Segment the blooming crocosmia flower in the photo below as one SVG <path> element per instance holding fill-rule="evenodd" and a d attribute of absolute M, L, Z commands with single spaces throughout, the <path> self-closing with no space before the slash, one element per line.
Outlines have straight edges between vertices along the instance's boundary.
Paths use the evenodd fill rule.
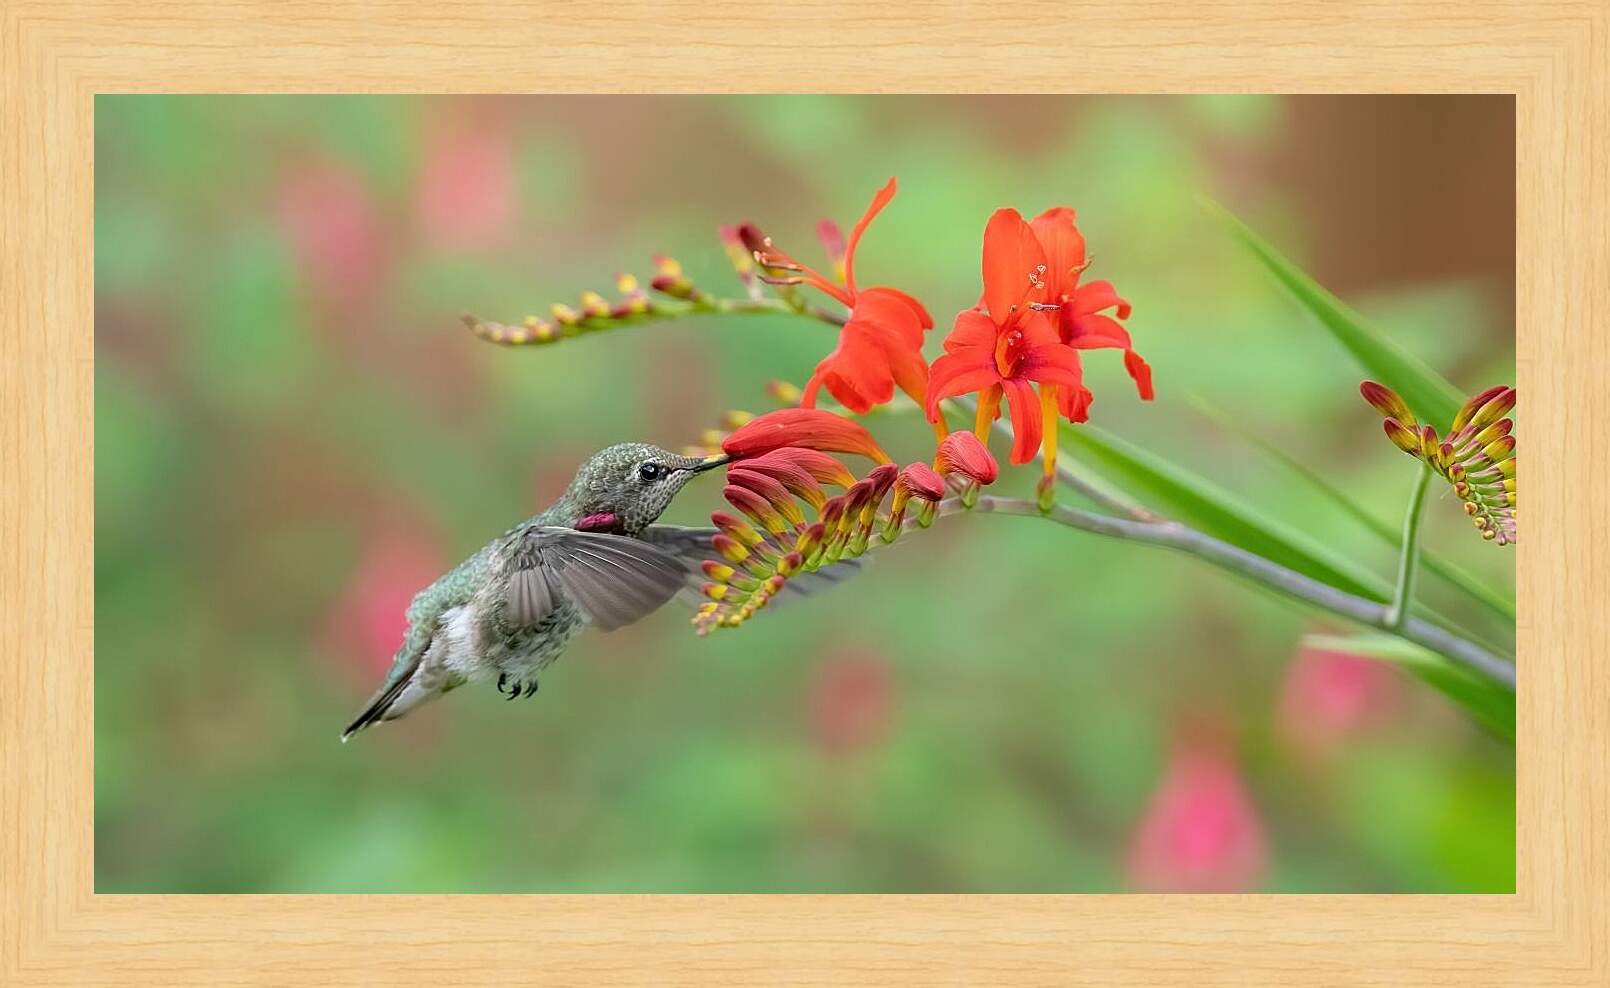
<path fill-rule="evenodd" d="M 1158 892 L 1225 892 L 1249 890 L 1258 883 L 1266 866 L 1267 850 L 1262 824 L 1244 786 L 1237 766 L 1222 743 L 1210 742 L 1178 746 L 1172 754 L 1164 776 L 1136 832 L 1128 860 L 1129 882 L 1136 889 Z"/>
<path fill-rule="evenodd" d="M 980 395 L 976 431 L 980 440 L 986 439 L 1004 393 L 1009 404 L 1015 436 L 1010 462 L 1027 463 L 1044 441 L 1048 472 L 1053 464 L 1057 388 L 1076 393 L 1083 389 L 1077 353 L 1060 339 L 1051 314 L 1036 307 L 1045 304 L 1047 256 L 1032 228 L 1014 209 L 1001 209 L 992 216 L 986 228 L 983 253 L 983 308 L 961 311 L 945 344 L 946 353 L 936 360 L 931 371 L 927 409 L 930 420 L 939 418 L 938 402 L 944 398 L 978 391 Z"/>
<path fill-rule="evenodd" d="M 973 433 L 957 432 L 950 435 L 939 445 L 935 462 L 938 472 L 944 476 L 954 472 L 985 486 L 993 483 L 999 473 L 997 463 L 984 444 Z"/>
<path fill-rule="evenodd" d="M 1069 207 L 1057 207 L 1041 213 L 1030 224 L 1046 255 L 1045 302 L 1057 306 L 1056 319 L 1060 340 L 1078 349 L 1115 348 L 1124 350 L 1124 364 L 1144 401 L 1154 399 L 1150 367 L 1133 349 L 1130 335 L 1117 320 L 1128 319 L 1132 308 L 1108 281 L 1100 280 L 1080 284 L 1079 278 L 1088 266 L 1085 240 L 1075 224 L 1075 212 Z M 1073 421 L 1083 421 L 1091 398 L 1087 389 L 1066 389 L 1058 395 L 1063 414 Z M 1103 314 L 1114 309 L 1114 316 Z"/>
<path fill-rule="evenodd" d="M 726 437 L 721 444 L 722 450 L 735 459 L 753 457 L 786 447 L 797 447 L 825 452 L 837 452 L 863 455 L 879 463 L 890 463 L 891 459 L 862 425 L 845 417 L 814 408 L 784 408 L 759 416 Z"/>
<path fill-rule="evenodd" d="M 835 225 L 826 222 L 818 229 L 836 273 L 842 271 L 842 278 L 828 278 L 779 251 L 767 237 L 756 248 L 757 259 L 763 268 L 783 275 L 766 279 L 779 284 L 804 284 L 820 290 L 851 310 L 834 351 L 819 363 L 804 390 L 801 404 L 813 408 L 819 389 L 825 386 L 838 402 L 859 415 L 892 399 L 896 385 L 921 405 L 925 397 L 929 369 L 921 353 L 924 332 L 933 326 L 932 318 L 918 300 L 892 287 L 857 288 L 854 263 L 858 243 L 872 220 L 894 197 L 898 185 L 892 177 L 874 198 L 844 244 Z M 753 239 L 759 232 L 746 227 L 739 231 Z"/>

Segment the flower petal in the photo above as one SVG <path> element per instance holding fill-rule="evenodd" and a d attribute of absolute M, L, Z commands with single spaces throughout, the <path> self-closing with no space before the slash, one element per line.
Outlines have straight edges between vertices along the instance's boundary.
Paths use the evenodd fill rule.
<path fill-rule="evenodd" d="M 787 446 L 795 446 L 826 452 L 839 452 L 863 455 L 879 463 L 892 462 L 864 427 L 850 419 L 822 410 L 807 408 L 785 408 L 761 415 L 726 437 L 722 444 L 723 451 L 736 459 L 763 454 Z"/>
<path fill-rule="evenodd" d="M 1073 313 L 1080 315 L 1092 314 L 1110 308 L 1117 307 L 1117 319 L 1127 319 L 1131 312 L 1131 306 L 1127 301 L 1118 295 L 1114 287 L 1109 281 L 1097 280 L 1079 286 L 1073 292 L 1071 303 Z"/>
<path fill-rule="evenodd" d="M 1091 391 L 1086 387 L 1070 388 L 1064 385 L 1059 387 L 1057 396 L 1059 412 L 1070 421 L 1076 423 L 1089 421 L 1089 409 L 1094 397 Z"/>
<path fill-rule="evenodd" d="M 1142 400 L 1150 401 L 1154 399 L 1154 394 L 1151 369 L 1145 360 L 1137 353 L 1133 349 L 1124 351 L 1124 363 L 1126 370 L 1136 383 L 1138 393 Z"/>
<path fill-rule="evenodd" d="M 894 381 L 886 351 L 863 328 L 856 330 L 847 325 L 841 333 L 839 346 L 818 364 L 812 377 L 807 383 L 801 403 L 806 408 L 814 407 L 817 390 L 824 385 L 839 403 L 856 414 L 864 414 L 877 405 L 885 403 L 893 397 Z"/>
<path fill-rule="evenodd" d="M 1046 267 L 1046 255 L 1032 229 L 1015 209 L 998 209 L 991 217 L 985 229 L 982 268 L 985 307 L 996 326 L 1003 326 L 1030 301 L 1044 300 L 1043 286 Z"/>
<path fill-rule="evenodd" d="M 932 365 L 927 386 L 927 413 L 930 421 L 938 420 L 938 402 L 946 398 L 971 393 L 996 384 L 1001 378 L 989 351 L 974 350 L 967 353 L 953 353 L 940 356 Z"/>
<path fill-rule="evenodd" d="M 856 293 L 854 274 L 854 256 L 860 239 L 872 220 L 893 198 L 897 190 L 896 178 L 891 177 L 887 184 L 875 194 L 868 208 L 861 219 L 852 230 L 844 260 L 846 283 L 852 299 Z"/>
<path fill-rule="evenodd" d="M 989 354 L 993 354 L 998 330 L 996 326 L 986 314 L 976 309 L 968 309 L 962 311 L 957 315 L 951 332 L 944 342 L 944 347 L 947 352 L 955 353 L 970 348 L 981 348 Z"/>
<path fill-rule="evenodd" d="M 1132 342 L 1129 333 L 1116 321 L 1109 316 L 1094 314 L 1076 314 L 1071 317 L 1072 333 L 1067 341 L 1070 345 L 1081 349 L 1102 348 L 1130 349 Z"/>
<path fill-rule="evenodd" d="M 1002 382 L 1009 405 L 1014 434 L 1014 442 L 1010 457 L 1012 464 L 1023 464 L 1031 461 L 1040 447 L 1042 436 L 1042 421 L 1038 395 L 1030 381 L 1019 379 L 1009 379 Z"/>
<path fill-rule="evenodd" d="M 864 290 L 857 297 L 857 309 L 863 304 L 877 299 L 880 306 L 887 301 L 897 302 L 910 310 L 914 317 L 917 334 L 914 341 L 920 347 L 922 340 L 921 333 L 934 327 L 933 319 L 924 306 L 913 296 L 892 287 L 879 286 Z"/>
<path fill-rule="evenodd" d="M 1075 292 L 1079 273 L 1085 264 L 1086 252 L 1085 240 L 1075 224 L 1075 211 L 1068 207 L 1055 207 L 1040 214 L 1030 224 L 1045 253 L 1048 269 L 1046 276 L 1048 301 L 1055 302 Z"/>

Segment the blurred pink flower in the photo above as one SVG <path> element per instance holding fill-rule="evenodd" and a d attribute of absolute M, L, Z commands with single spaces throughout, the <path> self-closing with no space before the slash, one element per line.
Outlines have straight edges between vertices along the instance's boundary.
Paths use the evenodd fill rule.
<path fill-rule="evenodd" d="M 370 296 L 385 268 L 385 238 L 375 206 L 361 177 L 332 163 L 304 159 L 289 168 L 282 178 L 277 201 L 279 221 L 289 236 L 294 255 L 307 280 L 322 295 L 341 304 L 355 304 Z"/>
<path fill-rule="evenodd" d="M 865 650 L 841 653 L 822 662 L 816 668 L 809 701 L 813 732 L 819 746 L 830 755 L 846 755 L 861 751 L 877 743 L 887 732 L 891 718 L 894 696 L 894 684 L 888 664 L 880 657 Z"/>
<path fill-rule="evenodd" d="M 1282 729 L 1294 742 L 1311 751 L 1325 750 L 1349 735 L 1378 723 L 1396 700 L 1400 682 L 1394 670 L 1380 662 L 1338 651 L 1304 648 L 1294 659 L 1285 678 L 1280 709 Z"/>
<path fill-rule="evenodd" d="M 413 597 L 448 569 L 444 556 L 435 542 L 412 534 L 389 533 L 371 541 L 328 617 L 325 636 L 327 650 L 352 664 L 358 679 L 375 682 L 387 670 L 407 628 L 406 610 Z"/>
<path fill-rule="evenodd" d="M 1249 890 L 1258 884 L 1266 866 L 1267 852 L 1262 824 L 1245 788 L 1238 768 L 1224 743 L 1192 734 L 1175 746 L 1162 780 L 1134 836 L 1128 859 L 1128 883 L 1138 890 L 1160 892 L 1225 892 Z"/>
<path fill-rule="evenodd" d="M 438 127 L 425 150 L 419 189 L 419 208 L 425 234 L 433 240 L 463 248 L 479 248 L 494 245 L 507 235 L 516 214 L 517 194 L 512 135 L 505 124 L 482 120 L 472 127 Z"/>

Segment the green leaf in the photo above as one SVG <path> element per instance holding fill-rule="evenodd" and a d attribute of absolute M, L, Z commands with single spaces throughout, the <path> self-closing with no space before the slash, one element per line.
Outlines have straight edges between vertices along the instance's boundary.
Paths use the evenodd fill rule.
<path fill-rule="evenodd" d="M 1246 429 L 1203 399 L 1191 395 L 1189 401 L 1222 428 L 1253 445 L 1304 481 L 1387 545 L 1393 547 L 1400 545 L 1401 533 L 1398 526 L 1381 520 L 1307 466 L 1277 447 Z M 1442 558 L 1422 546 L 1420 561 L 1427 570 L 1454 587 L 1465 592 L 1512 625 L 1516 619 L 1516 606 L 1514 598 L 1491 587 L 1458 565 Z"/>
<path fill-rule="evenodd" d="M 1410 642 L 1389 635 L 1366 633 L 1346 636 L 1312 635 L 1304 637 L 1304 647 L 1356 654 L 1397 664 L 1446 695 L 1468 711 L 1476 720 L 1495 734 L 1512 743 L 1515 739 L 1515 694 L 1494 681 L 1481 677 L 1437 654 Z"/>
<path fill-rule="evenodd" d="M 1261 515 L 1257 509 L 1205 478 L 1086 424 L 1074 427 L 1063 421 L 1060 425 L 1061 442 L 1151 506 L 1220 539 L 1344 591 L 1383 602 L 1390 597 L 1388 582 L 1298 531 Z"/>
<path fill-rule="evenodd" d="M 1418 417 L 1442 430 L 1450 424 L 1465 397 L 1446 379 L 1362 317 L 1289 260 L 1223 206 L 1209 199 L 1204 202 L 1224 219 L 1232 233 L 1323 327 L 1329 331 L 1353 356 L 1370 377 L 1400 393 Z"/>

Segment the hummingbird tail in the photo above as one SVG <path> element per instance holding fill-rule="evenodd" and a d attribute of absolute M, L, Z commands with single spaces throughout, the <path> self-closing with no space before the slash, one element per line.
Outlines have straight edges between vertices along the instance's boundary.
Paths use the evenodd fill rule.
<path fill-rule="evenodd" d="M 411 680 L 411 676 L 402 676 L 396 681 L 386 686 L 374 696 L 366 707 L 343 732 L 340 741 L 345 744 L 357 732 L 377 722 L 383 720 Z"/>

